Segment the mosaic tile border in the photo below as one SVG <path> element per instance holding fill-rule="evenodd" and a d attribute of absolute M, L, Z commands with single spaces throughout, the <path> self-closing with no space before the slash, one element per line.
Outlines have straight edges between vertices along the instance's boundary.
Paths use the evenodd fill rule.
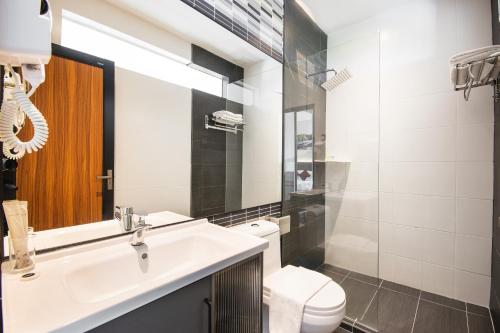
<path fill-rule="evenodd" d="M 228 227 L 248 222 L 249 221 L 256 220 L 268 216 L 277 217 L 281 216 L 282 205 L 280 201 L 275 203 L 263 205 L 229 213 L 220 214 L 207 217 L 209 223 L 213 223 L 221 226 Z"/>
<path fill-rule="evenodd" d="M 223 27 L 278 61 L 283 63 L 283 40 L 284 18 L 284 0 L 180 0 L 214 21 Z"/>

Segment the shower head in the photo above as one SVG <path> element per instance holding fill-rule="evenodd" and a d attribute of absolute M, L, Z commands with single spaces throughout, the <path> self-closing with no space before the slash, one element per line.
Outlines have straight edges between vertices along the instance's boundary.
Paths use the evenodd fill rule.
<path fill-rule="evenodd" d="M 335 72 L 335 76 L 325 82 L 321 85 L 326 91 L 331 91 L 336 88 L 343 83 L 352 78 L 352 76 L 348 69 L 343 69 L 343 70 L 339 72 Z"/>
<path fill-rule="evenodd" d="M 336 88 L 343 83 L 352 78 L 352 76 L 348 69 L 343 69 L 342 71 L 338 72 L 334 69 L 328 69 L 326 70 L 309 74 L 306 75 L 306 79 L 308 79 L 313 76 L 330 72 L 334 72 L 335 73 L 334 77 L 333 77 L 322 84 L 321 85 L 322 88 L 328 91 L 330 91 Z"/>

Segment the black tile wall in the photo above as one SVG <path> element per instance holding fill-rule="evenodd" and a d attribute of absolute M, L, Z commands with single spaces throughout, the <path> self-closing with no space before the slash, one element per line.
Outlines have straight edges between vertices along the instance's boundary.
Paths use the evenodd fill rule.
<path fill-rule="evenodd" d="M 263 52 L 281 62 L 283 53 L 283 6 L 284 0 L 180 0 L 214 21 Z"/>
<path fill-rule="evenodd" d="M 500 331 L 500 103 L 495 102 L 494 115 L 495 124 L 494 137 L 494 190 L 493 213 L 493 225 L 492 258 L 490 308 L 496 331 Z M 493 44 L 500 44 L 500 24 L 498 19 L 499 15 L 498 0 L 491 0 L 492 16 Z"/>
<path fill-rule="evenodd" d="M 191 216 L 195 218 L 208 216 L 241 209 L 242 187 L 242 151 L 243 143 L 241 134 L 234 134 L 221 131 L 205 129 L 205 115 L 210 115 L 214 112 L 222 110 L 228 110 L 239 114 L 243 114 L 243 105 L 223 98 L 199 91 L 192 90 L 192 138 L 191 205 Z M 229 78 L 230 81 L 238 81 L 244 79 L 244 69 L 197 46 L 192 45 L 192 59 L 193 63 Z"/>
<path fill-rule="evenodd" d="M 314 161 L 324 160 L 325 155 L 326 93 L 319 85 L 325 79 L 325 75 L 319 75 L 309 80 L 305 79 L 306 71 L 315 72 L 326 69 L 326 58 L 327 36 L 309 17 L 295 1 L 285 1 L 284 28 L 284 113 L 296 110 L 314 110 Z M 283 204 L 283 215 L 291 215 L 291 232 L 282 237 L 282 265 L 292 264 L 312 268 L 318 267 L 324 261 L 325 223 L 324 208 L 325 204 L 324 191 L 325 176 L 324 163 L 313 162 L 314 190 L 306 195 L 288 195 L 295 174 L 283 173 L 283 193 L 285 193 Z"/>
<path fill-rule="evenodd" d="M 244 69 L 241 67 L 202 48 L 196 45 L 192 45 L 191 61 L 195 64 L 201 67 L 205 68 L 229 78 L 229 83 L 235 82 L 244 79 Z"/>

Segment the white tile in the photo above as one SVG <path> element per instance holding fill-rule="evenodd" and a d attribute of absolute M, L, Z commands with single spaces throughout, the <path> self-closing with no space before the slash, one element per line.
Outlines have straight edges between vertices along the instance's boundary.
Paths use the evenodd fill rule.
<path fill-rule="evenodd" d="M 454 297 L 454 273 L 453 269 L 437 265 L 422 262 L 422 290 L 452 298 Z"/>
<path fill-rule="evenodd" d="M 474 236 L 469 236 L 457 234 L 455 244 L 455 267 L 458 269 L 489 276 L 491 272 L 492 238 L 486 238 Z"/>
<path fill-rule="evenodd" d="M 457 160 L 462 161 L 493 161 L 494 128 L 494 124 L 485 124 L 481 125 L 459 126 L 457 132 Z"/>
<path fill-rule="evenodd" d="M 408 258 L 420 259 L 421 243 L 420 239 L 421 237 L 419 229 L 411 227 L 386 223 L 380 223 L 380 251 L 386 253 L 392 254 Z"/>
<path fill-rule="evenodd" d="M 325 262 L 337 266 L 371 276 L 378 276 L 378 252 L 366 251 L 366 249 L 352 246 L 348 243 L 344 243 L 338 242 L 336 238 L 335 240 L 328 244 L 325 250 Z M 356 257 L 356 261 L 352 259 Z"/>
<path fill-rule="evenodd" d="M 377 192 L 354 192 L 346 191 L 343 196 L 341 203 L 340 210 L 339 214 L 345 216 L 367 220 L 374 221 L 378 221 L 378 212 L 379 196 Z"/>
<path fill-rule="evenodd" d="M 420 248 L 421 252 L 421 259 L 427 262 L 447 267 L 453 267 L 454 257 L 454 234 L 452 233 L 438 231 L 425 229 L 420 230 L 421 236 Z"/>
<path fill-rule="evenodd" d="M 374 252 L 378 252 L 378 236 L 379 226 L 377 222 L 373 221 L 369 221 L 343 216 L 339 216 L 334 229 L 333 234 L 330 238 L 333 243 L 344 244 L 341 246 L 347 246 L 352 247 L 363 248 Z"/>
<path fill-rule="evenodd" d="M 378 192 L 378 187 L 379 171 L 378 162 L 354 162 L 350 164 L 349 173 L 347 178 L 346 191 L 359 192 Z"/>
<path fill-rule="evenodd" d="M 398 283 L 416 288 L 421 289 L 421 277 L 422 273 L 421 262 L 416 260 L 401 257 L 385 253 L 380 253 L 380 278 Z"/>
<path fill-rule="evenodd" d="M 380 191 L 390 193 L 394 191 L 394 180 L 395 182 L 394 174 L 396 166 L 395 163 L 387 162 L 381 162 L 380 165 L 379 175 L 380 187 Z"/>
<path fill-rule="evenodd" d="M 491 278 L 487 276 L 481 275 L 459 270 L 455 270 L 455 298 L 464 301 L 474 304 L 486 307 L 489 307 L 490 291 Z"/>
<path fill-rule="evenodd" d="M 379 201 L 380 221 L 391 222 L 393 222 L 394 216 L 394 194 L 392 193 L 380 192 L 379 195 Z"/>
<path fill-rule="evenodd" d="M 493 162 L 461 162 L 457 164 L 457 196 L 459 197 L 483 199 L 493 199 Z"/>
<path fill-rule="evenodd" d="M 472 1 L 468 0 L 457 0 L 457 8 L 458 22 L 462 22 L 465 24 L 458 24 L 458 43 L 460 48 L 464 50 L 476 48 L 488 45 L 491 45 L 492 38 L 491 5 L 491 1 L 487 0 L 476 0 Z M 498 18 L 498 16 L 494 14 L 493 18 Z"/>
<path fill-rule="evenodd" d="M 394 192 L 413 194 L 423 194 L 441 196 L 455 196 L 455 164 L 450 162 L 408 162 L 404 163 L 396 163 L 394 169 Z"/>
<path fill-rule="evenodd" d="M 494 104 L 492 96 L 493 92 L 490 86 L 476 88 L 472 92 L 468 101 L 464 100 L 462 92 L 456 92 L 456 97 L 458 101 L 458 122 L 460 125 L 469 124 L 494 124 Z"/>
<path fill-rule="evenodd" d="M 431 229 L 453 232 L 455 228 L 455 199 L 451 197 L 443 197 L 403 194 L 394 194 L 393 223 L 400 224 Z"/>
<path fill-rule="evenodd" d="M 394 117 L 393 124 L 394 128 L 407 129 L 445 127 L 454 127 L 456 124 L 456 96 L 454 92 L 447 92 L 445 93 L 429 94 L 398 100 L 387 106 L 395 111 L 390 114 Z"/>
<path fill-rule="evenodd" d="M 400 161 L 455 161 L 455 143 L 456 131 L 455 127 L 440 127 L 437 128 L 401 129 L 395 133 L 394 142 L 394 159 Z"/>
<path fill-rule="evenodd" d="M 493 200 L 483 200 L 475 199 L 457 198 L 456 204 L 457 208 L 456 232 L 461 234 L 481 236 L 484 237 L 492 237 L 492 226 L 493 204 Z"/>

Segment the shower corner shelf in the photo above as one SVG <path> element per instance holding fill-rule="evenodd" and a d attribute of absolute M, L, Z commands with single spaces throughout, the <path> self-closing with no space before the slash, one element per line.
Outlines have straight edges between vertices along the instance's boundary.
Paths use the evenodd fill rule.
<path fill-rule="evenodd" d="M 238 132 L 243 132 L 243 129 L 238 127 L 243 125 L 245 124 L 240 125 L 236 125 L 232 126 L 220 124 L 216 122 L 212 119 L 210 119 L 209 115 L 205 115 L 205 129 L 213 129 L 221 131 L 230 132 L 228 133 L 238 134 Z M 211 120 L 212 120 L 213 125 L 210 124 Z"/>
<path fill-rule="evenodd" d="M 496 102 L 500 102 L 500 86 L 499 55 L 495 55 L 484 59 L 470 62 L 466 64 L 459 64 L 455 65 L 455 69 L 457 72 L 454 84 L 454 91 L 464 91 L 464 98 L 467 102 L 470 96 L 471 90 L 478 87 L 490 85 L 494 87 L 494 98 Z M 465 80 L 459 81 L 461 72 L 465 71 Z M 488 72 L 484 73 L 487 64 L 492 66 Z"/>

